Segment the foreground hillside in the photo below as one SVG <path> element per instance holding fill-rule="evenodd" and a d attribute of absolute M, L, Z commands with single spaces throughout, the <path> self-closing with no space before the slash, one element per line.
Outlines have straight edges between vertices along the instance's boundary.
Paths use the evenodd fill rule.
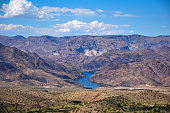
<path fill-rule="evenodd" d="M 42 87 L 40 86 L 46 87 L 50 87 L 55 86 L 59 87 L 68 86 L 74 86 L 71 84 L 79 84 L 71 80 L 82 76 L 83 76 L 80 71 L 76 69 L 76 68 L 61 64 L 50 62 L 48 62 L 41 58 L 37 55 L 35 54 L 22 52 L 22 51 L 16 48 L 12 47 L 5 46 L 1 44 L 0 45 L 0 82 L 1 86 L 11 86 L 15 85 L 22 86 L 33 86 Z"/>
<path fill-rule="evenodd" d="M 109 112 L 107 113 L 114 112 L 162 112 L 166 113 L 170 112 L 170 96 L 169 94 L 165 94 L 163 93 L 168 93 L 169 89 L 163 89 L 163 92 L 148 90 L 119 90 L 111 88 L 103 88 L 95 90 L 91 90 L 77 89 L 73 88 L 71 89 L 67 88 L 41 89 L 19 88 L 0 88 L 0 112 L 3 113 L 13 112 L 32 113 L 43 113 L 47 113 L 51 112 L 56 113 L 62 112 L 60 113 L 82 113 L 87 112 L 98 113 Z"/>

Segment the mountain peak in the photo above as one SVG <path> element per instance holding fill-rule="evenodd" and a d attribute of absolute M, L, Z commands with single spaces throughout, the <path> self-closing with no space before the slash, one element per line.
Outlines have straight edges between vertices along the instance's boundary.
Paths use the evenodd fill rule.
<path fill-rule="evenodd" d="M 13 37 L 16 39 L 20 39 L 25 38 L 25 37 L 21 35 L 17 35 Z"/>

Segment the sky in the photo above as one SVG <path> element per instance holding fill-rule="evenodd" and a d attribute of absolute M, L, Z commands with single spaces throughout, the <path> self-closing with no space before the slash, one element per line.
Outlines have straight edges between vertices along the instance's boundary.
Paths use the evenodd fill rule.
<path fill-rule="evenodd" d="M 0 35 L 5 35 L 9 36 L 22 35 L 26 37 L 31 36 L 49 35 L 61 37 L 62 36 L 92 35 L 124 35 L 137 34 L 149 36 L 166 35 L 170 35 L 170 0 L 0 0 Z"/>

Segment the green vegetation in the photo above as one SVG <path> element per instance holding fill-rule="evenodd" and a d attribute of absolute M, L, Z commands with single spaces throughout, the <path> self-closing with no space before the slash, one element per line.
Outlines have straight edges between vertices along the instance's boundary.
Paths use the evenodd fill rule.
<path fill-rule="evenodd" d="M 170 112 L 170 98 L 169 94 L 164 94 L 158 91 L 146 90 L 141 90 L 143 91 L 137 90 L 130 91 L 128 90 L 120 91 L 112 89 L 103 91 L 104 90 L 93 90 L 75 89 L 71 89 L 62 88 L 50 89 L 41 89 L 21 88 L 0 88 L 0 113 L 55 113 L 75 113 L 80 112 L 78 113 L 89 112 L 109 113 L 122 112 L 139 112 L 144 113 L 142 112 L 152 113 L 159 112 L 166 113 Z"/>
<path fill-rule="evenodd" d="M 133 101 L 128 99 L 123 96 L 113 96 L 115 97 L 110 97 L 96 102 L 91 104 L 91 106 L 95 107 L 97 111 L 102 112 L 108 113 L 113 112 L 169 112 L 170 110 L 170 106 L 169 104 L 161 105 L 156 104 L 154 105 L 145 105 L 141 103 L 136 103 Z M 89 108 L 89 105 L 87 105 L 87 108 Z"/>

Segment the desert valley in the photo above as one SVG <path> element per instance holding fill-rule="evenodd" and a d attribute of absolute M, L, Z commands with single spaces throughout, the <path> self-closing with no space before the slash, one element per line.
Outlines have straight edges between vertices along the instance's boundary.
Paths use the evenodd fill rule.
<path fill-rule="evenodd" d="M 132 112 L 139 111 L 154 112 L 152 111 L 168 112 L 170 99 L 169 93 L 170 79 L 170 44 L 169 46 L 170 36 L 160 36 L 154 37 L 138 35 L 117 35 L 95 36 L 86 35 L 82 36 L 52 37 L 54 36 L 31 36 L 27 38 L 20 36 L 9 37 L 0 35 L 0 75 L 0 82 L 1 87 L 0 102 L 1 102 L 0 107 L 2 112 L 48 112 L 119 112 Z M 88 78 L 84 79 L 86 75 Z"/>
<path fill-rule="evenodd" d="M 170 113 L 170 0 L 0 0 L 0 113 Z"/>

